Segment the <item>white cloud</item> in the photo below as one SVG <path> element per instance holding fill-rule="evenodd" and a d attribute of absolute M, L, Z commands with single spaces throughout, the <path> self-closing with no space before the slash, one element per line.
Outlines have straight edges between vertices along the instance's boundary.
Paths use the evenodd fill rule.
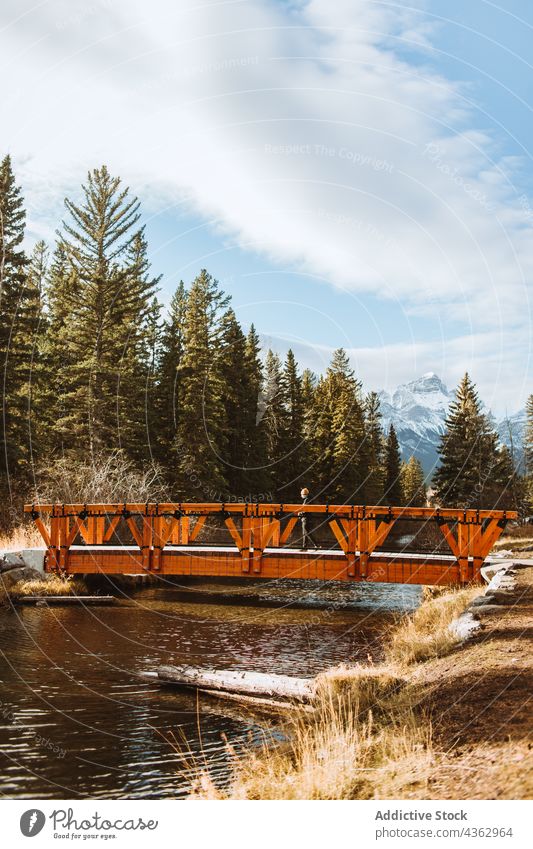
<path fill-rule="evenodd" d="M 15 155 L 30 204 L 35 233 L 60 215 L 59 197 L 81 181 L 86 168 L 104 161 L 133 184 L 155 210 L 163 202 L 184 202 L 237 242 L 272 259 L 326 278 L 335 286 L 401 300 L 405 307 L 418 312 L 440 310 L 471 329 L 443 352 L 464 349 L 468 337 L 473 360 L 493 357 L 480 340 L 498 340 L 496 368 L 512 362 L 522 380 L 528 368 L 530 306 L 528 293 L 533 265 L 533 217 L 513 179 L 521 163 L 499 157 L 496 141 L 474 127 L 459 87 L 430 70 L 425 52 L 419 66 L 409 65 L 396 51 L 408 43 L 430 48 L 432 33 L 422 15 L 364 0 L 313 0 L 292 5 L 257 1 L 198 3 L 187 0 L 115 0 L 33 3 L 4 0 L 0 36 L 3 76 L 14 80 L 3 110 L 2 138 Z"/>

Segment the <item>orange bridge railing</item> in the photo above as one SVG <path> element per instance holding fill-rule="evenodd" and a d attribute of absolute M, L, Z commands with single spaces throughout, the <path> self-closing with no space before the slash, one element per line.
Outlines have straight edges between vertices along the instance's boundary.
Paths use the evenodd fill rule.
<path fill-rule="evenodd" d="M 42 536 L 47 549 L 46 570 L 56 572 L 105 572 L 140 571 L 158 574 L 235 575 L 258 577 L 318 577 L 346 580 L 390 580 L 409 583 L 464 583 L 479 579 L 481 566 L 509 520 L 518 518 L 514 511 L 440 509 L 436 508 L 264 503 L 170 503 L 63 504 L 35 504 L 26 506 Z M 396 524 L 403 519 L 434 524 L 440 531 L 438 538 L 445 541 L 447 552 L 438 554 L 384 553 L 383 547 Z M 298 536 L 303 517 L 308 517 L 320 531 L 319 550 L 305 552 L 289 547 Z M 202 544 L 199 539 L 209 517 L 218 517 L 218 526 L 225 531 L 229 548 Z"/>

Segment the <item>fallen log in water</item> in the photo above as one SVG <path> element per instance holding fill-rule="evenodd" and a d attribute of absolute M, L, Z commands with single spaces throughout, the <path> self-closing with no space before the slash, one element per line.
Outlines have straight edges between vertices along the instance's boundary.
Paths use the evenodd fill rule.
<path fill-rule="evenodd" d="M 252 696 L 225 691 L 209 690 L 187 685 L 176 685 L 193 699 L 197 694 L 209 697 L 202 707 L 202 712 L 212 713 L 219 715 L 222 709 L 220 702 L 224 703 L 223 709 L 224 713 L 239 721 L 249 718 L 250 712 L 263 714 L 271 717 L 274 712 L 284 714 L 288 711 L 311 712 L 315 710 L 314 705 L 308 702 L 298 701 L 281 701 L 273 698 Z M 167 681 L 159 678 L 157 671 L 137 673 L 144 680 L 158 681 L 162 683 L 175 685 L 176 681 Z"/>
<path fill-rule="evenodd" d="M 268 699 L 290 703 L 311 701 L 315 693 L 315 679 L 297 678 L 281 675 L 254 672 L 223 670 L 207 670 L 183 665 L 181 666 L 162 666 L 157 669 L 157 677 L 161 681 L 222 696 L 235 696 L 265 700 Z"/>
<path fill-rule="evenodd" d="M 113 604 L 116 600 L 115 596 L 107 595 L 82 596 L 72 594 L 68 595 L 24 595 L 16 596 L 12 599 L 15 604 L 28 605 L 37 605 L 41 606 L 48 605 L 71 605 L 75 604 L 82 605 L 102 605 Z"/>

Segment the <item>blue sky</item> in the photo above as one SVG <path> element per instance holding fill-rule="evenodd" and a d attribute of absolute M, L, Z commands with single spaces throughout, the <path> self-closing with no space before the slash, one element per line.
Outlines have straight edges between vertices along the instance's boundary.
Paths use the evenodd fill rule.
<path fill-rule="evenodd" d="M 518 409 L 531 391 L 531 287 L 533 268 L 532 69 L 528 52 L 533 33 L 533 6 L 525 2 L 432 0 L 395 3 L 376 0 L 313 0 L 291 3 L 257 0 L 153 1 L 149 8 L 139 0 L 52 0 L 39 4 L 6 0 L 0 14 L 0 63 L 13 80 L 3 115 L 3 148 L 11 152 L 29 207 L 29 240 L 54 237 L 64 195 L 76 196 L 87 168 L 106 162 L 142 199 L 154 272 L 164 274 L 162 296 L 167 300 L 180 277 L 189 282 L 203 266 L 222 282 L 245 326 L 253 321 L 265 340 L 282 353 L 292 345 L 301 363 L 321 371 L 335 346 L 346 346 L 366 387 L 389 388 L 433 370 L 452 387 L 468 368 L 487 403 L 497 414 Z"/>

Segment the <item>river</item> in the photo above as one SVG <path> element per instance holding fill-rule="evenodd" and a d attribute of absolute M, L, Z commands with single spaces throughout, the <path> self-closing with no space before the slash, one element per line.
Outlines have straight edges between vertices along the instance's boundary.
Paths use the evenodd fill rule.
<path fill-rule="evenodd" d="M 0 757 L 0 792 L 4 798 L 176 798 L 189 792 L 191 774 L 205 767 L 221 782 L 228 773 L 228 742 L 235 747 L 264 738 L 262 720 L 205 698 L 198 704 L 194 695 L 161 686 L 138 675 L 162 664 L 176 663 L 311 676 L 336 663 L 380 658 L 383 637 L 395 616 L 416 607 L 421 593 L 419 587 L 285 581 L 244 590 L 232 586 L 233 603 L 223 603 L 217 593 L 230 591 L 211 583 L 196 587 L 193 597 L 176 588 L 145 589 L 113 606 L 22 607 L 0 611 Z"/>

